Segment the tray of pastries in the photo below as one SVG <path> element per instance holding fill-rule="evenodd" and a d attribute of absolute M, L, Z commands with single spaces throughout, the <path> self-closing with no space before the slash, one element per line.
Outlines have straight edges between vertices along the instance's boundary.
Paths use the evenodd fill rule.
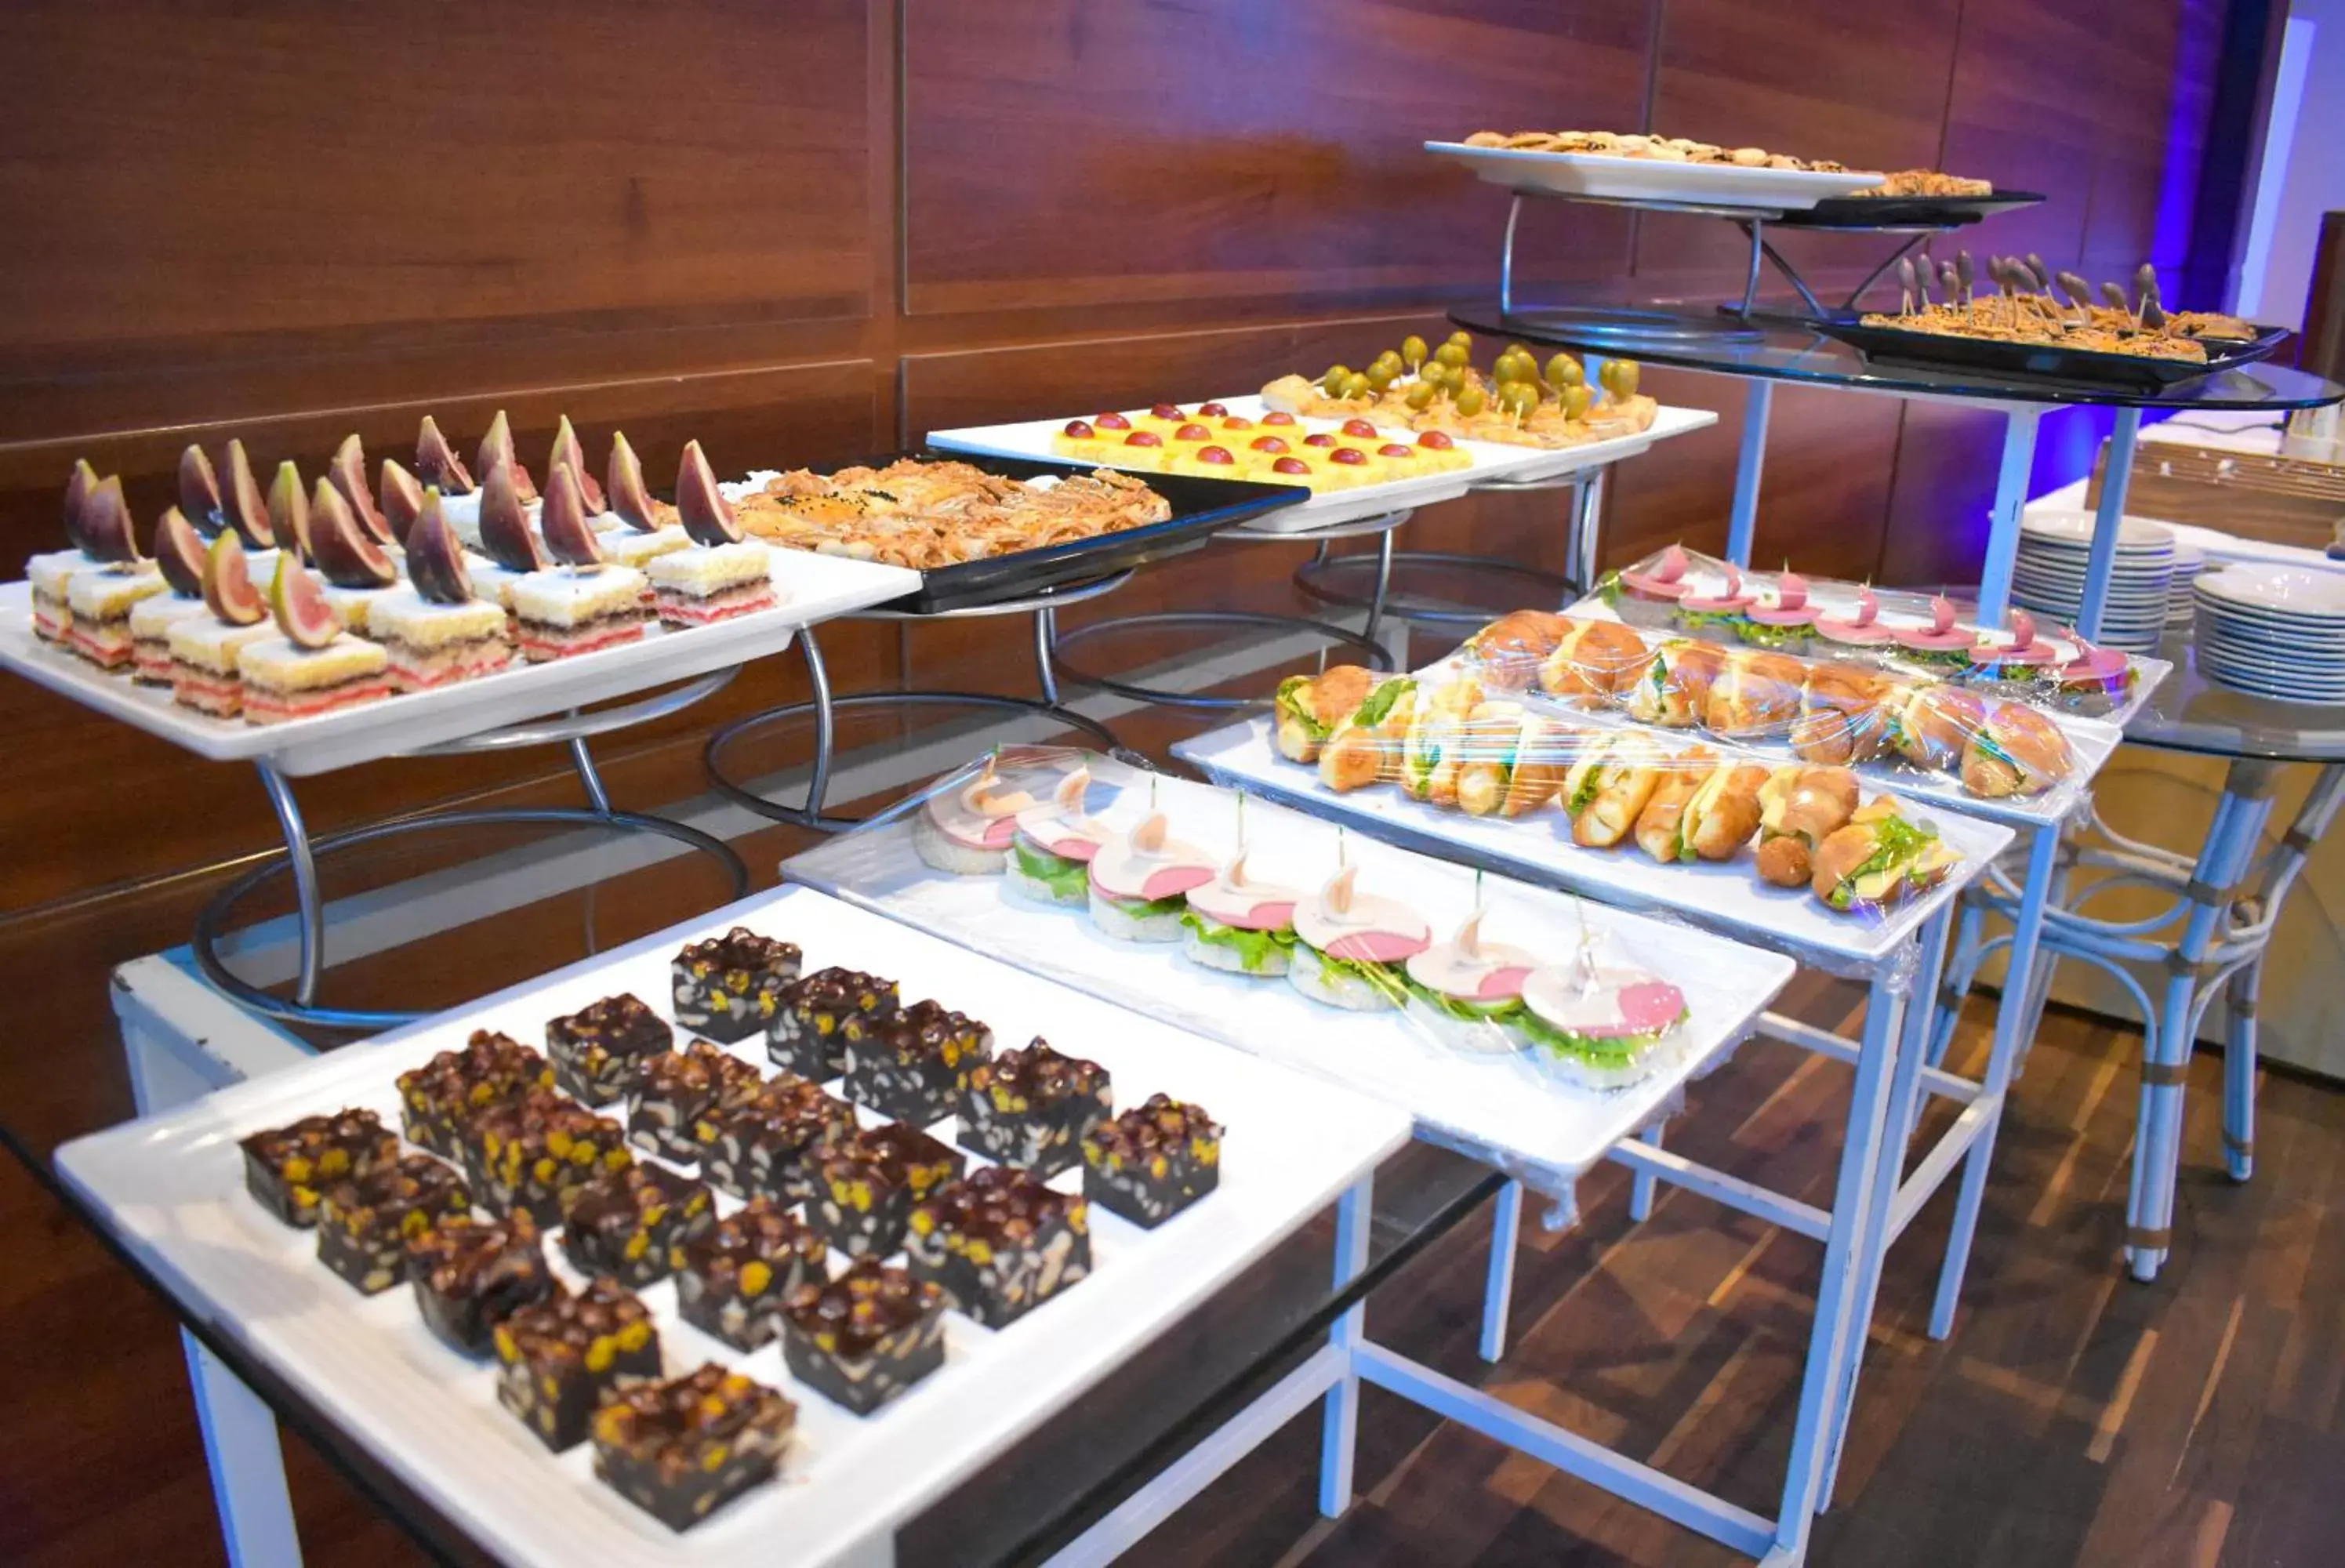
<path fill-rule="evenodd" d="M 1464 165 L 1481 179 L 1516 191 L 1638 204 L 1788 212 L 1878 186 L 1885 177 L 1826 160 L 1809 160 L 1754 147 L 1733 147 L 1657 135 L 1582 131 L 1476 132 L 1460 141 L 1427 141 L 1425 150 Z"/>
<path fill-rule="evenodd" d="M 2167 310 L 2153 268 L 2146 263 L 2136 272 L 2134 292 L 2111 280 L 2095 288 L 2074 271 L 2053 272 L 2039 258 L 1989 258 L 1980 269 L 1965 251 L 1951 263 L 1899 261 L 1899 309 L 1817 320 L 1816 329 L 1858 349 L 1868 359 L 2153 393 L 2268 358 L 2289 334 L 2217 312 Z"/>
<path fill-rule="evenodd" d="M 1030 1431 L 1306 1220 L 1407 1138 L 1406 1114 L 1059 986 L 804 887 L 779 890 L 492 998 L 62 1149 L 61 1174 L 178 1299 L 507 1563 L 740 1563 L 850 1559 Z"/>
<path fill-rule="evenodd" d="M 988 602 L 1081 582 L 1201 546 L 1214 533 L 1295 505 L 1304 494 L 1270 473 L 1206 479 L 1188 472 L 1134 474 L 1095 455 L 1088 472 L 1015 452 L 946 450 L 883 457 L 827 472 L 761 470 L 725 489 L 748 537 L 787 550 L 905 567 L 921 572 L 921 586 L 897 607 L 931 612 Z"/>

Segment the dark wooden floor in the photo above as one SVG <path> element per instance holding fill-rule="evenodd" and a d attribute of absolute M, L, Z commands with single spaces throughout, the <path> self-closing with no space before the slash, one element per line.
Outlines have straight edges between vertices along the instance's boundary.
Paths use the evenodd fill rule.
<path fill-rule="evenodd" d="M 2176 1260 L 2153 1287 L 2121 1279 L 2117 1255 L 2132 1123 L 2137 1037 L 2086 1019 L 2050 1017 L 2006 1124 L 1958 1332 L 1943 1345 L 1923 1336 L 1946 1203 L 1933 1205 L 1901 1244 L 1886 1274 L 1837 1507 L 1819 1524 L 1813 1561 L 1833 1564 L 2325 1564 L 2337 1561 L 2345 1472 L 2345 1094 L 2276 1076 L 2265 1083 L 2259 1178 L 2237 1188 L 2217 1171 L 2216 1060 L 2196 1064 Z M 1762 1512 L 1771 1511 L 1818 1269 L 1815 1246 L 1685 1194 L 1666 1195 L 1642 1227 L 1627 1220 L 1624 1178 L 1607 1170 L 1587 1183 L 1584 1223 L 1558 1234 L 1526 1226 L 1508 1357 L 1486 1369 L 1472 1348 L 1487 1237 L 1479 1219 L 1435 1248 L 1371 1303 L 1372 1334 Z M 178 1346 L 168 1318 L 14 1165 L 0 1161 L 0 1228 L 15 1263 L 0 1273 L 0 1334 L 15 1351 L 0 1405 L 0 1561 L 38 1564 L 203 1563 L 220 1558 Z M 1362 1433 L 1359 1503 L 1339 1522 L 1315 1514 L 1315 1421 L 1299 1420 L 1151 1539 L 1135 1561 L 1279 1564 L 1543 1563 L 1699 1565 L 1738 1559 L 1541 1466 L 1370 1390 Z M 1844 1069 L 1761 1041 L 1698 1088 L 1672 1142 L 1820 1199 L 1828 1196 Z M 350 1565 L 410 1562 L 410 1549 L 317 1461 L 288 1444 L 310 1560 Z M 1976 1004 L 1961 1048 L 1983 1049 Z"/>

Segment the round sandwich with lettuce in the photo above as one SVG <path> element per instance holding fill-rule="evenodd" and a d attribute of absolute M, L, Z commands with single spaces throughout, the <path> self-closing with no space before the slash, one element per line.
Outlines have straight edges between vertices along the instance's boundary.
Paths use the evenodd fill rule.
<path fill-rule="evenodd" d="M 1518 1037 L 1506 1027 L 1523 1011 L 1522 987 L 1537 966 L 1535 956 L 1517 946 L 1484 941 L 1479 934 L 1484 912 L 1477 910 L 1448 942 L 1434 945 L 1408 958 L 1404 966 L 1407 1013 L 1446 1044 L 1465 1051 L 1509 1052 L 1518 1047 Z"/>
<path fill-rule="evenodd" d="M 1600 966 L 1585 954 L 1579 962 L 1538 967 L 1522 983 L 1522 1010 L 1508 1019 L 1549 1072 L 1585 1087 L 1610 1090 L 1627 1087 L 1651 1075 L 1660 1058 L 1657 1049 L 1690 1016 L 1684 996 L 1678 987 L 1639 969 Z"/>
<path fill-rule="evenodd" d="M 1195 845 L 1170 837 L 1165 814 L 1154 812 L 1127 834 L 1102 845 L 1089 864 L 1088 902 L 1092 922 L 1106 935 L 1132 942 L 1174 943 L 1183 939 L 1188 891 L 1214 879 L 1213 861 Z"/>
<path fill-rule="evenodd" d="M 1254 976 L 1273 977 L 1287 975 L 1295 942 L 1294 913 L 1303 895 L 1295 889 L 1251 878 L 1246 872 L 1246 855 L 1243 851 L 1212 880 L 1190 889 L 1182 920 L 1184 954 L 1207 967 Z"/>
<path fill-rule="evenodd" d="M 1015 834 L 1017 814 L 1037 804 L 1023 789 L 1004 789 L 990 756 L 977 777 L 959 788 L 941 789 L 931 794 L 913 821 L 914 847 L 926 864 L 948 873 L 968 876 L 1001 873 Z"/>
<path fill-rule="evenodd" d="M 1359 894 L 1355 888 L 1357 867 L 1345 867 L 1332 878 L 1317 897 L 1298 905 L 1294 914 L 1296 941 L 1286 975 L 1292 986 L 1317 1002 L 1358 1012 L 1398 1008 L 1407 995 L 1405 963 L 1431 944 L 1429 927 L 1416 912 L 1398 901 Z"/>
<path fill-rule="evenodd" d="M 1087 768 L 1079 767 L 1062 778 L 1051 801 L 1018 811 L 1006 865 L 1009 885 L 1019 893 L 1038 902 L 1079 907 L 1089 901 L 1089 864 L 1112 834 L 1083 810 L 1091 776 Z"/>

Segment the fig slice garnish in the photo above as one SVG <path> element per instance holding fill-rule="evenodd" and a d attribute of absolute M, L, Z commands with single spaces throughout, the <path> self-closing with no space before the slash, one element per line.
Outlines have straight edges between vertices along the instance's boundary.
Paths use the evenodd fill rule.
<path fill-rule="evenodd" d="M 245 550 L 240 536 L 232 530 L 225 531 L 209 543 L 202 594 L 215 617 L 227 624 L 243 626 L 258 624 L 269 612 L 249 576 Z"/>
<path fill-rule="evenodd" d="M 540 523 L 546 548 L 556 561 L 567 565 L 583 567 L 599 565 L 604 559 L 598 537 L 588 520 L 582 491 L 574 470 L 566 463 L 553 469 L 542 507 Z"/>
<path fill-rule="evenodd" d="M 501 460 L 510 467 L 512 481 L 516 493 L 524 504 L 538 501 L 538 492 L 526 469 L 519 460 L 506 412 L 501 408 L 495 414 L 479 449 L 475 466 L 485 488 L 490 473 Z"/>
<path fill-rule="evenodd" d="M 156 527 L 154 551 L 163 576 L 175 593 L 188 599 L 203 597 L 207 553 L 200 535 L 178 506 L 166 508 Z"/>
<path fill-rule="evenodd" d="M 557 469 L 566 465 L 571 469 L 580 490 L 584 511 L 589 516 L 600 514 L 607 509 L 602 488 L 588 468 L 582 444 L 568 417 L 565 413 L 561 418 L 547 467 L 549 476 Z"/>
<path fill-rule="evenodd" d="M 216 534 L 227 526 L 223 511 L 220 487 L 211 461 L 199 444 L 191 443 L 183 450 L 178 470 L 178 509 L 184 518 L 206 538 Z"/>
<path fill-rule="evenodd" d="M 546 562 L 530 525 L 523 502 L 516 489 L 514 465 L 502 456 L 485 473 L 480 501 L 479 528 L 482 549 L 501 566 L 519 573 L 543 570 Z"/>
<path fill-rule="evenodd" d="M 361 589 L 390 587 L 397 581 L 397 569 L 379 542 L 361 526 L 344 495 L 329 479 L 320 478 L 314 488 L 310 503 L 308 535 L 311 558 L 327 581 L 339 588 Z"/>
<path fill-rule="evenodd" d="M 676 502 L 684 528 L 695 543 L 714 547 L 740 541 L 743 536 L 729 503 L 723 497 L 709 464 L 697 440 L 689 441 L 685 445 L 676 488 Z"/>
<path fill-rule="evenodd" d="M 100 483 L 99 476 L 86 459 L 77 459 L 68 479 L 62 503 L 62 521 L 69 543 L 86 554 L 89 553 L 85 521 L 89 497 Z"/>
<path fill-rule="evenodd" d="M 380 509 L 387 526 L 403 545 L 422 507 L 423 489 L 415 477 L 395 460 L 387 458 L 381 462 L 380 479 Z"/>
<path fill-rule="evenodd" d="M 367 483 L 363 447 L 360 436 L 355 432 L 348 436 L 337 450 L 328 470 L 328 479 L 347 504 L 360 528 L 381 544 L 398 543 L 398 537 L 377 507 Z"/>
<path fill-rule="evenodd" d="M 264 497 L 241 440 L 231 439 L 226 449 L 228 476 L 223 496 L 225 526 L 238 535 L 248 549 L 269 549 L 276 544 Z"/>
<path fill-rule="evenodd" d="M 118 476 L 108 476 L 91 489 L 81 509 L 83 550 L 91 558 L 112 564 L 130 564 L 143 560 L 134 524 Z"/>
<path fill-rule="evenodd" d="M 474 479 L 457 456 L 431 416 L 426 414 L 421 420 L 416 452 L 416 467 L 422 484 L 441 490 L 444 494 L 467 495 L 477 488 Z"/>
<path fill-rule="evenodd" d="M 440 491 L 434 487 L 425 489 L 421 509 L 408 536 L 406 561 L 409 578 L 421 597 L 434 603 L 461 604 L 471 602 L 474 596 L 462 547 L 442 511 Z"/>
<path fill-rule="evenodd" d="M 269 594 L 269 606 L 279 630 L 293 644 L 307 649 L 322 649 L 334 641 L 340 632 L 340 623 L 317 579 L 289 551 L 280 551 Z"/>
<path fill-rule="evenodd" d="M 297 464 L 289 459 L 280 462 L 267 496 L 268 517 L 272 534 L 280 545 L 290 545 L 304 561 L 314 559 L 310 533 L 308 500 Z"/>
<path fill-rule="evenodd" d="M 614 431 L 612 440 L 612 449 L 607 469 L 607 498 L 610 508 L 630 527 L 644 532 L 656 531 L 661 524 L 645 482 L 640 460 L 622 432 Z"/>

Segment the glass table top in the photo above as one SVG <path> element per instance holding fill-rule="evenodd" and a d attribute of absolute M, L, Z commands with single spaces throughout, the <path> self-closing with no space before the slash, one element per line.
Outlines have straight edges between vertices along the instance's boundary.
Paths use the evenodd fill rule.
<path fill-rule="evenodd" d="M 2345 387 L 2284 366 L 2259 364 L 2220 372 L 2158 392 L 2016 378 L 1998 378 L 1955 370 L 1870 361 L 1852 347 L 1806 328 L 1761 321 L 1748 328 L 1722 314 L 1706 319 L 1694 312 L 1631 306 L 1528 308 L 1504 313 L 1494 299 L 1453 309 L 1450 319 L 1477 332 L 1695 370 L 1844 388 L 1904 396 L 2013 402 L 2167 409 L 2281 410 L 2320 406 L 2345 400 Z M 1714 319 L 1717 331 L 1700 329 L 1705 319 Z"/>
<path fill-rule="evenodd" d="M 2345 704 L 2299 703 L 2249 694 L 2217 683 L 2198 673 L 2188 632 L 2170 632 L 2157 654 L 2174 668 L 2125 729 L 2128 742 L 2211 755 L 2315 763 L 2345 762 Z"/>

